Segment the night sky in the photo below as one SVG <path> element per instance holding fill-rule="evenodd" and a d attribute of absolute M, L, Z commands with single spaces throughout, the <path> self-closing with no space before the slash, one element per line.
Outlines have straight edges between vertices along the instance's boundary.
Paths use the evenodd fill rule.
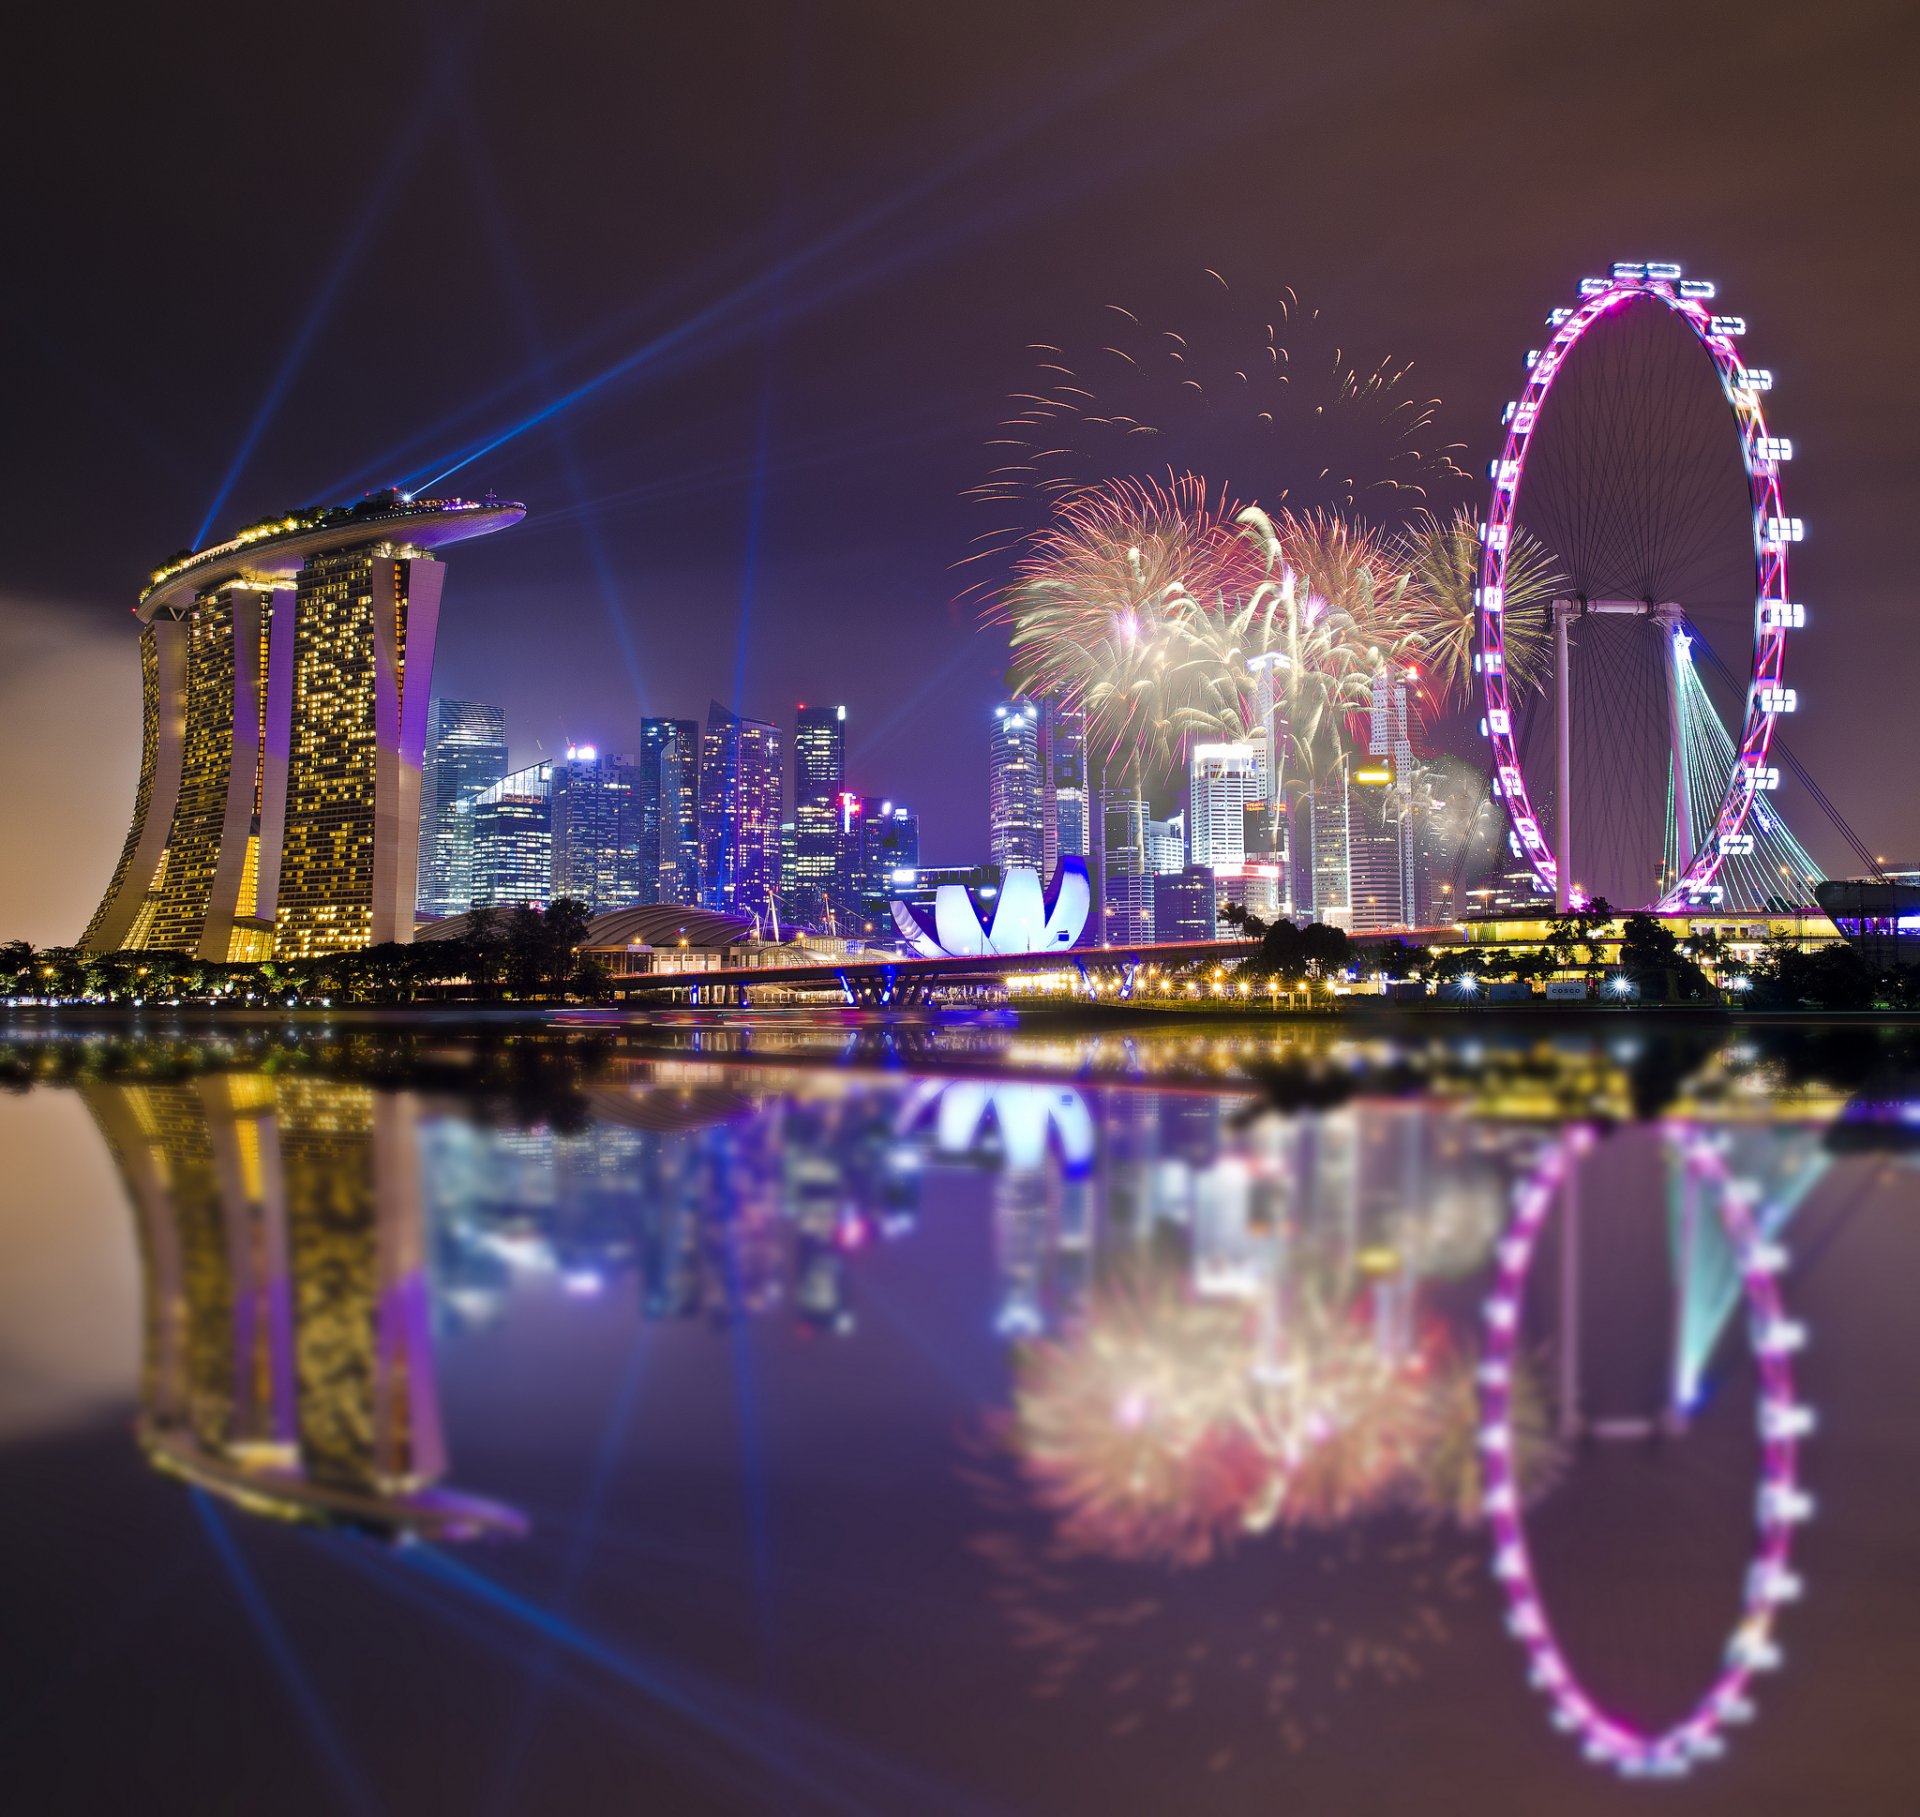
<path fill-rule="evenodd" d="M 796 701 L 845 701 L 852 784 L 917 806 L 930 863 L 985 856 L 985 725 L 1005 663 L 1002 638 L 979 630 L 955 565 L 996 521 L 964 493 L 992 464 L 985 443 L 1041 343 L 1071 339 L 1110 300 L 1178 328 L 1209 266 L 1249 299 L 1292 286 L 1335 323 L 1352 359 L 1408 358 L 1476 474 L 1544 313 L 1615 257 L 1679 258 L 1752 323 L 1745 354 L 1777 372 L 1772 426 L 1796 441 L 1789 505 L 1810 524 L 1794 582 L 1810 620 L 1789 661 L 1802 701 L 1791 742 L 1877 851 L 1920 853 L 1907 722 L 1915 677 L 1903 560 L 1912 531 L 1920 364 L 1904 348 L 1919 276 L 1911 83 L 1920 64 L 1920 14 L 1904 5 L 1225 5 L 436 6 L 44 10 L 13 39 L 0 85 L 8 218 L 0 560 L 0 937 L 76 938 L 124 836 L 138 763 L 138 675 L 130 605 L 147 568 L 202 532 L 395 481 L 418 482 L 597 378 L 583 397 L 466 465 L 443 489 L 525 500 L 522 528 L 453 553 L 435 690 L 503 703 L 517 761 L 576 739 L 630 748 L 643 712 L 703 716 L 711 696 L 789 725 Z M 1270 496 L 1278 478 L 1201 448 L 1193 458 L 1244 497 Z M 1827 826 L 1787 799 L 1805 841 L 1836 871 L 1853 864 Z"/>

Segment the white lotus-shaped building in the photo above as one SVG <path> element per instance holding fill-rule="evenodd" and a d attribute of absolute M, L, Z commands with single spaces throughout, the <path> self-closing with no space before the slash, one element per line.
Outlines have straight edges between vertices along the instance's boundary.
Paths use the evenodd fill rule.
<path fill-rule="evenodd" d="M 1091 884 L 1085 860 L 1073 856 L 1059 862 L 1050 886 L 1043 892 L 1038 871 L 1028 867 L 1011 867 L 1004 876 L 989 920 L 963 884 L 940 885 L 931 911 L 896 899 L 891 905 L 897 927 L 916 957 L 931 958 L 1024 954 L 1071 949 L 1084 930 L 1091 908 Z"/>

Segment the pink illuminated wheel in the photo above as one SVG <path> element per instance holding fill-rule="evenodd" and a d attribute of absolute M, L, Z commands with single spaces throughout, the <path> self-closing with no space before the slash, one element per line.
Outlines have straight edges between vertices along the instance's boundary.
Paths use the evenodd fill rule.
<path fill-rule="evenodd" d="M 1751 1205 L 1728 1177 L 1721 1149 L 1694 1130 L 1674 1125 L 1666 1132 L 1686 1169 L 1718 1187 L 1720 1214 L 1740 1268 L 1759 1380 L 1758 1417 L 1764 1456 L 1756 1509 L 1757 1547 L 1746 1581 L 1740 1617 L 1727 1645 L 1721 1670 L 1691 1712 L 1666 1729 L 1649 1733 L 1605 1712 L 1587 1695 L 1557 1641 L 1533 1572 L 1513 1454 L 1513 1379 L 1523 1291 L 1540 1231 L 1575 1166 L 1593 1142 L 1593 1131 L 1578 1127 L 1549 1149 L 1515 1196 L 1513 1218 L 1497 1250 L 1498 1276 L 1486 1306 L 1486 1346 L 1480 1372 L 1482 1457 L 1495 1572 L 1509 1603 L 1508 1628 L 1528 1651 L 1531 1684 L 1549 1699 L 1555 1725 L 1579 1738 L 1587 1758 L 1633 1777 L 1672 1777 L 1724 1752 L 1723 1727 L 1751 1717 L 1747 1691 L 1752 1676 L 1779 1663 L 1772 1633 L 1777 1607 L 1800 1592 L 1788 1563 L 1794 1526 L 1812 1511 L 1797 1476 L 1797 1444 L 1812 1418 L 1796 1401 L 1788 1358 L 1805 1337 L 1784 1315 L 1776 1278 L 1785 1256 L 1756 1233 Z"/>
<path fill-rule="evenodd" d="M 1491 501 L 1481 532 L 1481 563 L 1475 604 L 1486 735 L 1492 747 L 1492 787 L 1505 806 L 1514 848 L 1549 897 L 1561 893 L 1556 841 L 1534 808 L 1518 748 L 1515 701 L 1510 696 L 1503 614 L 1508 556 L 1531 445 L 1557 378 L 1593 326 L 1634 305 L 1662 307 L 1687 326 L 1713 366 L 1732 411 L 1745 472 L 1753 541 L 1752 661 L 1726 789 L 1710 824 L 1699 827 L 1693 849 L 1654 906 L 1664 912 L 1716 905 L 1725 893 L 1718 874 L 1727 857 L 1751 854 L 1755 837 L 1747 827 L 1756 794 L 1778 783 L 1768 759 L 1777 719 L 1797 704 L 1783 677 L 1786 632 L 1804 623 L 1804 610 L 1788 594 L 1787 549 L 1802 536 L 1801 522 L 1785 515 L 1779 474 L 1792 446 L 1768 432 L 1761 399 L 1771 387 L 1771 373 L 1746 366 L 1735 345 L 1746 323 L 1713 310 L 1714 284 L 1685 277 L 1676 263 L 1618 263 L 1609 277 L 1582 279 L 1577 305 L 1552 311 L 1548 345 L 1528 354 L 1526 388 L 1507 408 L 1504 450 L 1490 467 Z M 1583 892 L 1569 880 L 1564 894 L 1567 906 L 1582 906 Z"/>

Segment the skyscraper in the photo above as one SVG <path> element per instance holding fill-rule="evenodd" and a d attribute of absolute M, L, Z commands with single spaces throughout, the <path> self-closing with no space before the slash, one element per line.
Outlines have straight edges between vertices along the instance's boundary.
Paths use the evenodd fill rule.
<path fill-rule="evenodd" d="M 208 960 L 300 956 L 412 938 L 418 887 L 421 777 L 443 570 L 433 550 L 519 522 L 524 507 L 496 502 L 410 501 L 385 493 L 355 506 L 276 519 L 160 568 L 140 597 L 144 753 L 132 824 L 108 889 L 81 940 L 90 952 L 149 947 L 194 953 Z"/>
<path fill-rule="evenodd" d="M 917 879 L 920 851 L 918 818 L 907 807 L 869 797 L 861 799 L 849 814 L 848 850 L 851 854 L 846 885 L 851 915 L 858 918 L 861 928 L 870 920 L 883 929 L 891 926 L 888 903 L 895 888 L 907 882 L 909 872 Z"/>
<path fill-rule="evenodd" d="M 553 763 L 551 787 L 552 897 L 582 901 L 595 914 L 638 905 L 640 886 L 640 817 L 636 800 L 637 766 L 630 757 L 600 752 L 593 745 L 569 746 L 565 758 Z"/>
<path fill-rule="evenodd" d="M 781 733 L 775 726 L 736 715 L 712 701 L 703 740 L 699 799 L 704 903 L 713 908 L 758 917 L 769 912 L 779 882 L 782 781 Z"/>
<path fill-rule="evenodd" d="M 842 868 L 845 706 L 807 707 L 798 708 L 794 741 L 794 859 L 793 900 L 784 906 L 793 919 L 818 927 L 834 912 L 846 908 L 838 885 Z"/>
<path fill-rule="evenodd" d="M 642 720 L 636 780 L 639 879 L 637 900 L 641 905 L 666 902 L 692 906 L 700 900 L 700 829 L 698 803 L 701 740 L 696 721 L 649 717 Z"/>
<path fill-rule="evenodd" d="M 1120 787 L 1101 791 L 1100 846 L 1096 861 L 1099 881 L 1098 938 L 1103 945 L 1137 944 L 1154 938 L 1153 875 L 1147 864 L 1148 807 L 1138 789 Z"/>
<path fill-rule="evenodd" d="M 1043 877 L 1050 879 L 1061 857 L 1090 857 L 1092 845 L 1084 745 L 1085 709 L 1049 698 L 1043 704 Z"/>
<path fill-rule="evenodd" d="M 1352 926 L 1358 932 L 1412 925 L 1421 918 L 1420 820 L 1415 807 L 1419 767 L 1412 750 L 1408 681 L 1404 674 L 1383 668 L 1373 677 L 1369 729 L 1369 761 L 1352 767 L 1349 803 L 1349 856 Z"/>
<path fill-rule="evenodd" d="M 506 776 L 508 760 L 503 710 L 494 705 L 435 697 L 431 700 L 422 775 L 419 886 L 416 906 L 422 914 L 440 918 L 461 913 L 471 906 L 471 816 L 458 813 L 458 806 Z"/>
<path fill-rule="evenodd" d="M 544 908 L 552 897 L 552 762 L 541 762 L 512 773 L 460 808 L 471 820 L 472 906 L 510 908 L 523 904 Z"/>
<path fill-rule="evenodd" d="M 1147 868 L 1154 875 L 1176 875 L 1187 867 L 1187 817 L 1183 810 L 1163 820 L 1149 820 L 1147 832 Z"/>
<path fill-rule="evenodd" d="M 1043 795 L 1038 702 L 1018 699 L 996 706 L 989 748 L 989 840 L 991 861 L 1004 872 L 1018 865 L 1040 870 L 1045 857 Z"/>
<path fill-rule="evenodd" d="M 1292 842 L 1295 910 L 1306 909 L 1313 919 L 1332 926 L 1351 926 L 1351 876 L 1350 872 L 1348 758 L 1342 754 L 1329 769 L 1306 788 L 1303 804 L 1304 829 L 1296 825 Z"/>
<path fill-rule="evenodd" d="M 1189 844 L 1192 864 L 1216 869 L 1245 863 L 1245 821 L 1247 805 L 1259 798 L 1255 748 L 1246 743 L 1204 743 L 1193 746 L 1189 772 Z"/>

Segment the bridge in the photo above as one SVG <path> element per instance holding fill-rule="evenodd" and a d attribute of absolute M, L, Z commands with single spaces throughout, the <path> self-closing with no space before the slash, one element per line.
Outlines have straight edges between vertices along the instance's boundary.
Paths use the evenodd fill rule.
<path fill-rule="evenodd" d="M 1215 940 L 1143 943 L 1014 954 L 983 954 L 925 959 L 868 957 L 757 966 L 734 966 L 696 972 L 653 972 L 614 977 L 609 988 L 617 1000 L 713 1007 L 745 1006 L 753 989 L 828 993 L 858 1007 L 904 1007 L 927 1003 L 936 992 L 991 989 L 1011 975 L 1077 970 L 1090 992 L 1096 982 L 1124 998 L 1143 969 L 1238 964 L 1258 953 L 1259 940 Z M 1458 929 L 1445 927 L 1352 936 L 1356 950 L 1397 940 L 1423 944 L 1458 942 Z"/>

